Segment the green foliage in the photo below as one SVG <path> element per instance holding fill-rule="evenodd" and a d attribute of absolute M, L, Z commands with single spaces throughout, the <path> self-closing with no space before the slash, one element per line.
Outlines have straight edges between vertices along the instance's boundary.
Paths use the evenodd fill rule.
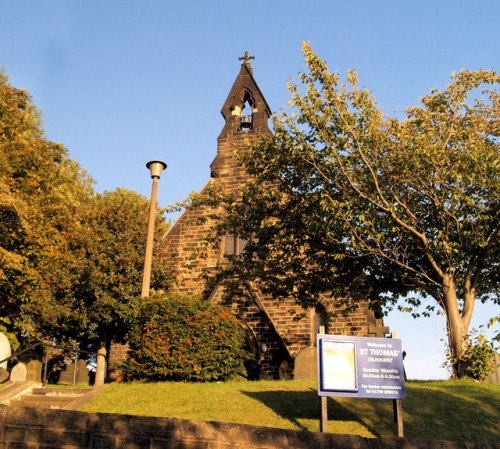
<path fill-rule="evenodd" d="M 81 255 L 72 251 L 68 241 L 82 230 L 78 211 L 84 207 L 92 191 L 90 178 L 77 163 L 70 159 L 64 146 L 45 140 L 40 124 L 38 112 L 34 106 L 28 93 L 10 86 L 5 75 L 0 74 L 0 313 L 3 329 L 15 340 L 24 337 L 41 337 L 43 326 L 59 321 L 65 309 L 67 318 L 71 318 L 71 304 L 74 298 L 72 287 L 83 263 Z"/>
<path fill-rule="evenodd" d="M 435 89 L 421 99 L 420 105 L 407 108 L 404 119 L 383 115 L 370 91 L 359 87 L 356 72 L 348 71 L 345 83 L 305 43 L 303 47 L 308 71 L 300 74 L 301 85 L 290 84 L 292 113 L 274 117 L 274 135 L 264 137 L 239 157 L 252 179 L 239 193 L 225 193 L 216 185 L 206 202 L 224 209 L 214 230 L 209 242 L 217 245 L 225 234 L 237 235 L 249 242 L 241 256 L 233 258 L 232 264 L 220 267 L 214 282 L 258 280 L 273 297 L 294 297 L 301 303 L 312 304 L 326 291 L 338 298 L 347 298 L 352 307 L 358 299 L 388 306 L 402 298 L 411 309 L 420 306 L 422 298 L 433 299 L 424 314 L 440 309 L 447 317 L 449 342 L 456 364 L 453 369 L 460 374 L 463 336 L 467 332 L 476 300 L 498 302 L 499 252 L 500 169 L 498 120 L 500 103 L 498 88 L 500 78 L 493 70 L 463 71 L 452 75 L 451 83 L 442 91 Z"/>
<path fill-rule="evenodd" d="M 61 144 L 57 144 L 45 139 L 38 113 L 28 93 L 9 85 L 6 75 L 0 74 L 0 331 L 5 332 L 16 348 L 22 340 L 34 338 L 76 342 L 82 345 L 95 345 L 98 340 L 120 339 L 126 331 L 132 311 L 129 301 L 139 295 L 146 239 L 149 202 L 144 196 L 124 189 L 98 194 L 94 193 L 91 179 Z M 153 264 L 152 287 L 156 289 L 166 288 L 169 278 L 167 264 L 161 263 L 158 254 Z M 155 238 L 158 242 L 169 226 L 160 210 L 157 217 Z"/>
<path fill-rule="evenodd" d="M 80 297 L 79 310 L 81 315 L 85 314 L 87 321 L 87 336 L 94 339 L 98 338 L 102 341 L 120 340 L 127 331 L 133 314 L 133 300 L 140 295 L 149 208 L 149 200 L 136 192 L 121 188 L 117 190 L 94 195 L 87 210 L 81 213 L 87 234 L 81 237 L 80 243 L 85 250 L 86 265 L 79 291 Z M 156 251 L 152 267 L 151 287 L 157 290 L 165 289 L 170 279 L 170 267 Z M 156 218 L 154 239 L 157 243 L 168 229 L 169 224 L 164 218 L 160 209 Z"/>
<path fill-rule="evenodd" d="M 197 381 L 213 381 L 226 380 L 243 371 L 243 362 L 249 356 L 243 348 L 244 340 L 244 332 L 232 314 L 224 308 L 212 305 L 204 300 L 174 295 L 159 294 L 141 300 L 137 316 L 128 339 L 130 347 L 129 358 L 124 366 L 127 377 L 133 379 Z"/>
<path fill-rule="evenodd" d="M 481 332 L 476 329 L 472 329 L 466 336 L 464 340 L 462 359 L 465 367 L 464 372 L 465 377 L 480 381 L 484 381 L 496 368 L 495 355 L 497 351 L 493 342 L 490 342 Z M 455 364 L 449 349 L 446 354 L 448 360 L 443 364 L 447 368 L 451 368 Z"/>

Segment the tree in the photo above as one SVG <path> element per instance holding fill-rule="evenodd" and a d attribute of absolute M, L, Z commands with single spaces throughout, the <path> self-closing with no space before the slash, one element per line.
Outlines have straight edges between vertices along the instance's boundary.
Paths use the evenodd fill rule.
<path fill-rule="evenodd" d="M 464 375 L 463 348 L 476 301 L 492 300 L 498 305 L 499 253 L 498 223 L 499 213 L 499 170 L 500 100 L 497 87 L 500 77 L 492 70 L 462 71 L 452 74 L 452 81 L 443 91 L 433 90 L 420 100 L 420 105 L 407 108 L 404 119 L 383 115 L 370 91 L 359 88 L 356 71 L 349 71 L 343 85 L 308 45 L 303 45 L 308 71 L 299 75 L 305 91 L 295 84 L 290 84 L 292 113 L 274 117 L 274 135 L 265 138 L 239 157 L 253 179 L 237 194 L 227 194 L 219 189 L 212 189 L 211 203 L 226 209 L 210 240 L 215 244 L 224 234 L 231 233 L 248 242 L 244 253 L 216 274 L 215 281 L 257 279 L 276 297 L 293 296 L 304 305 L 313 303 L 321 293 L 329 292 L 337 297 L 349 297 L 351 304 L 363 297 L 380 304 L 391 304 L 404 297 L 409 309 L 427 302 L 424 315 L 437 308 L 446 315 L 449 344 L 455 377 Z"/>
<path fill-rule="evenodd" d="M 86 335 L 92 341 L 108 342 L 122 339 L 128 331 L 131 318 L 134 312 L 134 299 L 140 296 L 149 208 L 149 200 L 139 193 L 121 188 L 114 191 L 97 194 L 93 197 L 87 210 L 83 211 L 85 224 L 88 234 L 82 237 L 81 246 L 85 248 L 86 266 L 78 294 L 80 299 L 79 311 L 87 317 Z M 158 255 L 152 268 L 152 288 L 158 290 L 166 289 L 170 280 L 171 267 Z M 155 230 L 155 240 L 158 242 L 171 225 L 163 217 L 163 211 L 158 209 Z"/>
<path fill-rule="evenodd" d="M 39 122 L 39 115 L 27 92 L 13 87 L 9 84 L 6 76 L 0 73 L 0 326 L 10 337 L 15 346 L 19 337 L 40 337 L 40 330 L 44 322 L 50 322 L 59 317 L 63 310 L 62 298 L 71 303 L 73 282 L 83 259 L 68 249 L 68 237 L 80 232 L 78 213 L 90 196 L 92 181 L 77 163 L 69 158 L 66 149 L 61 145 L 46 140 Z"/>
<path fill-rule="evenodd" d="M 95 346 L 98 342 L 122 337 L 126 331 L 131 307 L 131 300 L 140 294 L 149 205 L 148 199 L 137 193 L 123 189 L 97 194 L 93 191 L 91 178 L 69 155 L 64 147 L 46 139 L 40 124 L 39 114 L 27 92 L 10 86 L 5 75 L 0 74 L 0 331 L 6 332 L 15 346 L 23 339 L 44 338 Z M 153 267 L 153 289 L 165 288 L 168 280 L 168 265 L 157 263 Z M 157 218 L 156 235 L 159 239 L 169 226 L 160 210 Z"/>

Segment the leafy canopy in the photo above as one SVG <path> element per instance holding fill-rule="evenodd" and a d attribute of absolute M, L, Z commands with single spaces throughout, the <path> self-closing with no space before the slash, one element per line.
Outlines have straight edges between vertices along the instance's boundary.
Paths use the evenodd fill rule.
<path fill-rule="evenodd" d="M 425 314 L 437 307 L 447 315 L 452 354 L 459 365 L 463 340 L 468 328 L 476 300 L 498 302 L 499 256 L 498 226 L 499 198 L 499 77 L 493 70 L 463 71 L 453 74 L 451 82 L 443 91 L 435 89 L 421 99 L 419 105 L 407 108 L 405 118 L 384 116 L 370 91 L 359 87 L 356 71 L 349 71 L 345 83 L 305 43 L 303 48 L 309 72 L 300 73 L 301 86 L 290 84 L 292 113 L 274 117 L 274 135 L 265 137 L 239 157 L 253 179 L 237 194 L 227 194 L 220 187 L 213 189 L 211 201 L 225 209 L 212 237 L 214 243 L 228 232 L 248 241 L 245 252 L 217 273 L 216 280 L 258 279 L 274 297 L 292 296 L 305 305 L 314 303 L 320 294 L 329 293 L 338 297 L 348 297 L 351 307 L 357 299 L 370 299 L 375 303 L 388 304 L 406 296 L 408 308 L 420 305 L 421 298 L 433 298 Z"/>
<path fill-rule="evenodd" d="M 117 190 L 94 195 L 83 217 L 87 234 L 81 243 L 85 249 L 86 266 L 82 278 L 82 287 L 80 298 L 80 314 L 86 316 L 86 333 L 92 340 L 97 338 L 103 341 L 120 340 L 127 333 L 133 313 L 134 299 L 140 295 L 149 207 L 149 200 L 139 193 L 121 188 Z M 155 251 L 152 268 L 151 287 L 157 290 L 165 289 L 170 280 L 170 265 Z M 171 225 L 165 220 L 161 208 L 156 217 L 154 241 L 158 242 Z"/>
<path fill-rule="evenodd" d="M 93 191 L 91 178 L 69 155 L 64 147 L 46 139 L 40 124 L 39 114 L 27 92 L 10 86 L 5 75 L 0 74 L 0 331 L 6 332 L 15 346 L 20 339 L 42 338 L 77 341 L 83 344 L 94 344 L 99 340 L 120 339 L 126 331 L 132 311 L 130 303 L 140 292 L 149 205 L 148 199 L 137 193 L 123 189 L 97 194 Z M 168 265 L 157 260 L 153 263 L 152 286 L 156 289 L 166 288 L 169 278 Z M 160 209 L 157 214 L 156 241 L 160 239 L 169 227 Z"/>
<path fill-rule="evenodd" d="M 125 374 L 132 379 L 191 381 L 215 381 L 226 380 L 243 372 L 243 362 L 249 357 L 244 348 L 244 331 L 230 311 L 201 299 L 175 295 L 158 294 L 140 300 L 139 311 L 134 321 L 128 340 L 130 347 L 129 358 L 125 365 Z"/>
<path fill-rule="evenodd" d="M 81 258 L 68 247 L 68 237 L 80 232 L 79 210 L 84 206 L 92 191 L 90 178 L 77 163 L 69 158 L 66 149 L 61 145 L 46 140 L 40 125 L 38 112 L 32 103 L 29 94 L 10 85 L 5 75 L 0 73 L 0 326 L 15 343 L 17 334 L 29 337 L 39 336 L 40 326 L 53 320 L 62 313 L 65 306 L 73 301 L 72 286 L 75 280 L 75 274 L 82 265 Z"/>

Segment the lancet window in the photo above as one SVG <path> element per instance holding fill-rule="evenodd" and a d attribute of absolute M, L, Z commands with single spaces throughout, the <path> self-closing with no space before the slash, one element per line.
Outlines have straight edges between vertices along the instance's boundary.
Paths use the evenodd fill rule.
<path fill-rule="evenodd" d="M 243 251 L 247 243 L 247 241 L 236 236 L 231 234 L 227 234 L 224 238 L 224 242 L 223 249 L 225 257 L 230 256 L 236 256 L 240 255 Z"/>

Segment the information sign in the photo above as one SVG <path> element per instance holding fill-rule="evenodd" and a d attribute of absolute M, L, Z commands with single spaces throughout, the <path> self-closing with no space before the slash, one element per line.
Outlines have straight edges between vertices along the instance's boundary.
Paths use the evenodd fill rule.
<path fill-rule="evenodd" d="M 396 339 L 329 335 L 318 334 L 318 355 L 319 377 L 318 387 L 320 396 L 340 396 L 391 399 L 404 399 L 404 373 L 401 340 Z"/>

